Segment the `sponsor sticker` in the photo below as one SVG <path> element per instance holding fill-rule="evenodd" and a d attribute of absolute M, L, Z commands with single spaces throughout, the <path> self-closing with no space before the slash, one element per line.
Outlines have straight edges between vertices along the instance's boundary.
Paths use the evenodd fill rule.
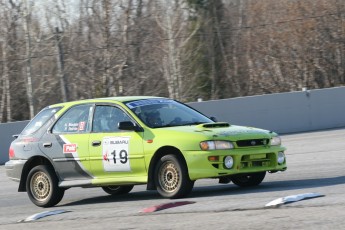
<path fill-rule="evenodd" d="M 173 103 L 174 101 L 170 99 L 147 99 L 143 100 L 140 100 L 127 103 L 125 104 L 131 109 L 138 107 L 149 105 L 162 104 Z"/>
<path fill-rule="evenodd" d="M 69 153 L 76 153 L 77 151 L 77 144 L 64 144 L 63 147 L 63 152 L 64 154 Z"/>
<path fill-rule="evenodd" d="M 78 130 L 80 131 L 84 131 L 85 129 L 86 122 L 85 121 L 81 121 L 80 123 L 79 121 L 79 125 Z"/>
<path fill-rule="evenodd" d="M 65 123 L 64 127 L 64 131 L 71 132 L 76 132 L 78 131 L 79 123 Z"/>

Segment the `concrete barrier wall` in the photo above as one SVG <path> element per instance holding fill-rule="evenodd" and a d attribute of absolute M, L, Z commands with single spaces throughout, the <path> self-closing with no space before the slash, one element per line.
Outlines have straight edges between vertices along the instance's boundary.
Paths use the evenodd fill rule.
<path fill-rule="evenodd" d="M 345 127 L 345 87 L 296 92 L 265 95 L 212 101 L 198 102 L 190 103 L 189 105 L 209 116 L 213 116 L 217 117 L 219 121 L 226 121 L 233 124 L 258 127 L 274 131 L 280 133 L 289 133 L 328 129 L 332 128 Z"/>
<path fill-rule="evenodd" d="M 345 127 L 345 87 L 339 87 L 337 88 L 324 89 L 298 92 L 284 93 L 256 96 L 210 101 L 189 103 L 189 105 L 204 113 L 205 115 L 217 117 L 219 121 L 225 121 L 232 124 L 257 127 L 274 131 L 282 134 L 318 130 L 334 128 Z M 13 139 L 12 134 L 18 134 L 25 127 L 28 121 L 3 124 L 0 124 L 0 165 L 8 160 L 8 150 L 10 143 Z"/>
<path fill-rule="evenodd" d="M 13 135 L 18 134 L 21 132 L 28 123 L 28 121 L 22 121 L 18 122 L 14 122 L 10 123 L 0 124 L 0 165 L 3 164 L 7 161 L 8 161 L 8 156 L 10 143 L 14 140 Z"/>

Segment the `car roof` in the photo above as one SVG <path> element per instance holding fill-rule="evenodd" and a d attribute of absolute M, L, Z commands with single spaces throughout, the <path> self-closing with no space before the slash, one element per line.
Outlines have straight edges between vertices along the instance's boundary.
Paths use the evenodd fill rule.
<path fill-rule="evenodd" d="M 131 101 L 148 99 L 152 99 L 156 98 L 158 99 L 162 99 L 165 97 L 147 96 L 122 96 L 120 97 L 108 97 L 102 98 L 88 99 L 80 100 L 69 102 L 60 103 L 51 105 L 50 107 L 62 106 L 80 104 L 87 103 L 106 102 L 121 102 L 123 103 Z"/>
<path fill-rule="evenodd" d="M 105 100 L 121 102 L 126 102 L 138 100 L 149 99 L 157 98 L 161 98 L 162 97 L 148 96 L 123 96 L 119 97 L 113 97 L 99 98 L 94 100 Z"/>

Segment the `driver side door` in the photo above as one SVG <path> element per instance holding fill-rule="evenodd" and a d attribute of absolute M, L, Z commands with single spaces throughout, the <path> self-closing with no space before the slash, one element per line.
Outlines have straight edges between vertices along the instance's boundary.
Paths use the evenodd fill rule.
<path fill-rule="evenodd" d="M 143 132 L 118 130 L 118 123 L 122 121 L 133 121 L 133 119 L 123 110 L 118 106 L 106 104 L 108 105 L 96 105 L 92 122 L 92 130 L 89 139 L 89 143 L 90 149 L 89 154 L 92 174 L 95 176 L 95 183 L 100 184 L 125 183 L 145 183 L 147 179 L 147 174 L 145 166 L 143 148 Z"/>

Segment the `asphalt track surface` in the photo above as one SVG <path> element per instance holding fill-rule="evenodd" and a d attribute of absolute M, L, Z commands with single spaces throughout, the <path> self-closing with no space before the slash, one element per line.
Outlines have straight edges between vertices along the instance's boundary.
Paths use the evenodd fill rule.
<path fill-rule="evenodd" d="M 26 194 L 17 192 L 17 183 L 9 180 L 5 174 L 4 166 L 0 166 L 0 229 L 126 229 L 289 229 L 345 229 L 345 129 L 331 130 L 282 136 L 283 144 L 287 147 L 288 171 L 267 175 L 263 183 L 259 187 L 242 189 L 232 184 L 218 184 L 217 180 L 200 180 L 196 182 L 193 191 L 189 197 L 177 200 L 162 199 L 155 191 L 146 191 L 144 186 L 136 186 L 130 194 L 116 197 L 107 196 L 100 188 L 83 189 L 79 187 L 67 190 L 61 203 L 54 207 L 45 209 L 37 207 L 30 202 Z M 271 208 L 265 208 L 265 204 L 277 198 L 306 193 L 318 193 L 325 196 L 287 204 Z M 68 212 L 43 218 L 35 221 L 21 223 L 17 222 L 39 212 L 64 210 Z M 141 212 L 146 208 L 172 202 L 191 202 L 192 203 L 155 212 L 147 213 Z"/>

